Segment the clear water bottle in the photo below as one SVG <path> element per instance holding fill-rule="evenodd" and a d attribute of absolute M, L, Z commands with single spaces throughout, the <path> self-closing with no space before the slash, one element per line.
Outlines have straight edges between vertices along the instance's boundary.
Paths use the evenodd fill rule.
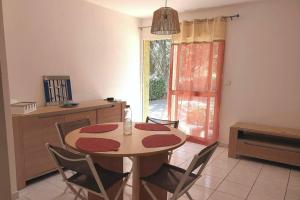
<path fill-rule="evenodd" d="M 124 135 L 131 135 L 132 133 L 132 112 L 130 106 L 131 105 L 126 105 L 124 112 L 125 112 L 124 115 L 125 113 L 125 118 L 123 124 L 123 131 Z"/>

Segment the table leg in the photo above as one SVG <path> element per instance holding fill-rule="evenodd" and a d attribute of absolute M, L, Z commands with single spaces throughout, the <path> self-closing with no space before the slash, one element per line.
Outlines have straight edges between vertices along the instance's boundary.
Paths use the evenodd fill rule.
<path fill-rule="evenodd" d="M 138 156 L 134 157 L 133 169 L 132 182 L 133 186 L 132 197 L 133 200 L 153 200 L 145 189 L 141 184 L 140 177 L 146 176 L 151 174 L 160 168 L 160 167 L 163 163 L 167 163 L 168 159 L 168 154 L 167 152 L 165 153 L 148 156 L 144 156 L 142 157 Z M 159 200 L 166 200 L 167 198 L 167 193 L 166 191 L 155 186 L 149 184 L 149 187 L 151 190 Z"/>
<path fill-rule="evenodd" d="M 121 157 L 114 157 L 96 156 L 92 156 L 93 161 L 96 163 L 97 163 L 104 168 L 114 171 L 119 172 L 123 172 L 123 158 Z M 117 192 L 121 186 L 122 182 L 120 181 L 107 190 L 107 192 L 109 199 L 114 199 Z M 91 193 L 88 193 L 88 200 L 100 200 L 104 198 L 102 198 Z M 119 198 L 118 200 L 123 200 L 123 193 L 122 193 Z"/>
<path fill-rule="evenodd" d="M 140 158 L 138 156 L 134 156 L 133 160 L 133 164 L 132 179 L 132 200 L 139 200 L 140 192 Z"/>

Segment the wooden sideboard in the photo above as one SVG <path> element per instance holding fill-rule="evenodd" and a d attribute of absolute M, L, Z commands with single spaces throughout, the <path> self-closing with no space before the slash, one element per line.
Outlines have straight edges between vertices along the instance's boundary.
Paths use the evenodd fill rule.
<path fill-rule="evenodd" d="M 282 128 L 255 124 L 243 123 L 239 122 L 241 123 L 237 123 L 230 128 L 229 149 L 228 156 L 234 158 L 241 156 L 247 156 L 277 162 L 291 165 L 300 166 L 300 130 L 286 128 Z"/>
<path fill-rule="evenodd" d="M 35 111 L 31 113 L 22 115 L 13 115 L 13 128 L 15 151 L 16 166 L 17 186 L 19 190 L 26 186 L 26 181 L 40 176 L 55 170 L 54 164 L 49 155 L 45 147 L 45 143 L 48 142 L 54 145 L 60 145 L 60 141 L 58 135 L 55 125 L 56 122 L 66 122 L 85 118 L 89 118 L 92 124 L 110 122 L 121 122 L 124 118 L 124 114 L 125 102 L 109 102 L 105 100 L 96 100 L 81 102 L 78 106 L 70 108 L 62 108 L 58 106 L 50 106 L 40 107 Z"/>

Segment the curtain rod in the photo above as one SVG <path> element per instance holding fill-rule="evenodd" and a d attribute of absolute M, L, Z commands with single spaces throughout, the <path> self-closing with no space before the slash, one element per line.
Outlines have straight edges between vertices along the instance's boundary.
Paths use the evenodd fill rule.
<path fill-rule="evenodd" d="M 227 20 L 225 19 L 230 19 L 231 21 L 235 18 L 239 18 L 241 16 L 238 14 L 234 14 L 236 15 L 222 16 L 222 19 Z M 213 20 L 213 18 L 209 18 L 211 19 L 196 19 L 196 21 L 200 21 Z M 137 27 L 141 29 L 147 28 L 151 28 L 151 26 L 144 26 L 142 27 Z"/>

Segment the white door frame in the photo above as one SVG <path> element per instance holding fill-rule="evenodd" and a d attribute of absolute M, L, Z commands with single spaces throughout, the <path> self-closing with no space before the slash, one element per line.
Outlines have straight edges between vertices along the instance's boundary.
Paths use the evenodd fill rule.
<path fill-rule="evenodd" d="M 8 113 L 9 107 L 9 93 L 7 71 L 6 59 L 4 33 L 4 29 L 2 9 L 2 0 L 0 0 L 0 156 L 1 160 L 0 169 L 0 175 L 1 179 L 0 184 L 0 189 L 1 199 L 8 200 L 12 198 L 11 195 L 10 172 L 8 151 L 7 136 L 8 130 L 12 130 L 10 126 L 11 126 L 11 115 L 12 114 Z"/>

